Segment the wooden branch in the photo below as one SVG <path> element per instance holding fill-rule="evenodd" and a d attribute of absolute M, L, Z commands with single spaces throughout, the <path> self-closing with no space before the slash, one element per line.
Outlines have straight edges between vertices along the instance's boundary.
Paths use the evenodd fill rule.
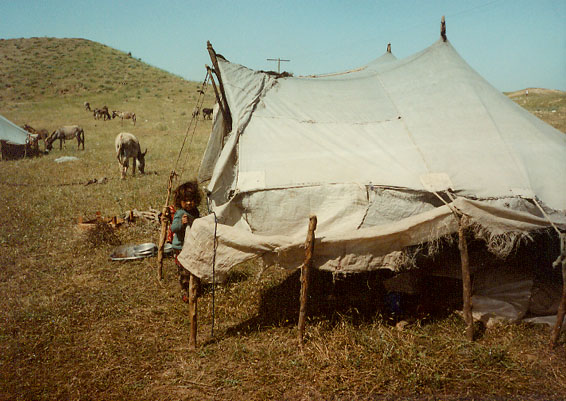
<path fill-rule="evenodd" d="M 552 333 L 550 346 L 553 348 L 557 345 L 566 312 L 566 233 L 560 233 L 561 249 L 561 254 L 558 259 L 554 262 L 553 266 L 557 267 L 561 265 L 563 284 L 562 295 L 557 314 L 557 319 Z"/>
<path fill-rule="evenodd" d="M 317 217 L 313 215 L 309 219 L 309 224 L 305 247 L 305 260 L 301 268 L 301 276 L 300 309 L 298 325 L 299 330 L 298 335 L 299 344 L 302 350 L 303 344 L 303 338 L 306 318 L 309 280 L 310 271 L 312 267 L 312 259 L 314 250 L 315 234 L 314 234 L 317 224 Z"/>
<path fill-rule="evenodd" d="M 195 350 L 197 346 L 197 309 L 198 293 L 198 289 L 200 285 L 200 279 L 190 272 L 189 291 L 189 310 L 190 332 L 189 347 L 193 350 Z"/>
<path fill-rule="evenodd" d="M 461 217 L 459 221 L 459 239 L 458 246 L 460 251 L 463 288 L 463 312 L 465 321 L 467 325 L 466 330 L 466 338 L 472 342 L 474 334 L 473 325 L 472 306 L 471 297 L 472 293 L 470 272 L 469 265 L 469 256 L 467 247 L 467 243 L 465 235 L 465 227 L 463 223 L 464 217 Z"/>
<path fill-rule="evenodd" d="M 163 258 L 164 246 L 166 238 L 168 223 L 169 225 L 168 210 L 169 204 L 172 188 L 172 182 L 176 174 L 173 170 L 169 176 L 167 194 L 165 203 L 162 214 L 161 221 L 161 229 L 158 247 L 157 264 L 158 262 L 158 279 L 163 281 Z"/>
<path fill-rule="evenodd" d="M 232 128 L 232 120 L 229 107 L 226 98 L 222 77 L 220 71 L 216 54 L 210 42 L 207 40 L 207 49 L 213 65 L 215 74 L 217 76 L 221 94 L 222 96 L 222 100 L 226 113 L 226 122 L 228 129 L 228 133 Z"/>

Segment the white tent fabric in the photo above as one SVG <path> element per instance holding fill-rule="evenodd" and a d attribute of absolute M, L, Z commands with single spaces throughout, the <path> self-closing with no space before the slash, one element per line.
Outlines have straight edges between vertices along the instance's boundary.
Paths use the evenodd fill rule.
<path fill-rule="evenodd" d="M 566 136 L 515 104 L 479 76 L 457 53 L 450 43 L 440 40 L 421 52 L 400 61 L 387 54 L 358 69 L 343 73 L 320 76 L 279 78 L 219 59 L 219 66 L 232 118 L 232 130 L 224 137 L 224 121 L 218 112 L 199 176 L 203 180 L 211 179 L 208 188 L 211 208 L 215 215 L 197 219 L 185 238 L 185 245 L 178 258 L 184 267 L 205 281 L 211 281 L 215 229 L 218 237 L 215 261 L 216 281 L 222 281 L 231 267 L 254 256 L 262 256 L 266 262 L 292 268 L 300 266 L 309 215 L 315 214 L 318 218 L 315 266 L 322 269 L 351 272 L 393 266 L 394 262 L 388 259 L 392 252 L 437 239 L 457 231 L 458 224 L 450 207 L 455 207 L 493 235 L 524 235 L 552 224 L 566 228 L 566 181 L 563 176 L 566 159 Z M 443 195 L 448 190 L 455 201 Z M 442 191 L 444 200 L 437 198 Z"/>
<path fill-rule="evenodd" d="M 26 145 L 28 138 L 28 132 L 21 128 L 4 117 L 0 115 L 0 140 L 4 140 L 11 144 L 20 145 Z"/>

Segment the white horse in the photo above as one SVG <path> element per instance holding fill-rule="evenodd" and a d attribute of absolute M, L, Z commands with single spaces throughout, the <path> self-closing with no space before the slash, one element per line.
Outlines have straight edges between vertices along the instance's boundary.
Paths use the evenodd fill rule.
<path fill-rule="evenodd" d="M 147 152 L 147 148 L 142 154 L 138 138 L 137 139 L 133 134 L 124 132 L 119 134 L 118 134 L 115 140 L 116 156 L 120 165 L 121 173 L 121 179 L 125 179 L 129 163 L 129 158 L 133 158 L 133 166 L 132 175 L 135 176 L 136 168 L 136 161 L 137 159 L 139 171 L 144 175 L 145 161 L 145 156 Z"/>

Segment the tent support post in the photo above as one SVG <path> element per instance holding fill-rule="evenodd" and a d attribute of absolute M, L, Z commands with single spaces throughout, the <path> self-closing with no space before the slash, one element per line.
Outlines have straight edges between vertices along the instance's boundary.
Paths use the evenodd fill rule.
<path fill-rule="evenodd" d="M 317 220 L 316 216 L 312 215 L 309 219 L 309 224 L 305 247 L 305 260 L 301 268 L 301 275 L 300 308 L 298 324 L 298 338 L 301 351 L 303 348 L 303 339 L 306 317 L 308 291 L 309 277 L 312 266 L 312 258 L 314 250 L 315 235 L 314 232 L 316 230 Z"/>
<path fill-rule="evenodd" d="M 190 334 L 189 345 L 190 349 L 195 350 L 197 346 L 197 310 L 198 292 L 198 288 L 200 284 L 200 279 L 196 276 L 190 272 L 189 291 L 189 312 L 190 330 Z"/>
<path fill-rule="evenodd" d="M 222 79 L 219 67 L 216 53 L 211 45 L 210 41 L 207 41 L 207 49 L 213 65 L 215 74 L 217 76 L 221 94 L 222 94 L 222 100 L 225 112 L 224 116 L 228 129 L 228 133 L 232 128 L 232 121 L 229 107 L 227 103 L 226 96 Z"/>
<path fill-rule="evenodd" d="M 561 254 L 557 260 L 552 264 L 556 267 L 561 264 L 563 284 L 561 302 L 560 302 L 557 314 L 557 319 L 555 325 L 553 329 L 551 340 L 551 348 L 554 348 L 557 344 L 566 312 L 566 233 L 560 233 L 561 249 Z"/>
<path fill-rule="evenodd" d="M 471 295 L 472 292 L 471 287 L 471 281 L 469 265 L 469 257 L 466 238 L 465 235 L 465 228 L 463 222 L 464 217 L 460 217 L 459 224 L 459 239 L 458 246 L 460 251 L 463 289 L 463 313 L 466 324 L 466 336 L 469 341 L 473 341 L 474 334 Z"/>
<path fill-rule="evenodd" d="M 217 87 L 215 81 L 213 77 L 212 70 L 209 65 L 205 65 L 209 74 L 211 78 L 212 85 L 215 93 L 216 100 L 219 106 L 221 112 L 226 122 L 227 114 L 225 110 Z"/>

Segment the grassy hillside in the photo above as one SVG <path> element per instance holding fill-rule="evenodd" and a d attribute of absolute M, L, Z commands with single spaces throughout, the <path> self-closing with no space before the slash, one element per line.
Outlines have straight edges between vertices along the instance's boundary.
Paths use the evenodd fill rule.
<path fill-rule="evenodd" d="M 252 263 L 237 269 L 229 282 L 214 291 L 207 285 L 199 299 L 199 349 L 193 353 L 188 346 L 188 307 L 182 301 L 174 260 L 165 260 L 165 280 L 157 282 L 155 257 L 118 263 L 108 257 L 118 244 L 158 243 L 159 224 L 140 220 L 111 232 L 100 229 L 86 235 L 77 229 L 77 217 L 93 218 L 97 211 L 108 217 L 134 210 L 160 209 L 165 200 L 168 175 L 173 167 L 184 176 L 177 183 L 195 175 L 210 131 L 210 120 L 199 120 L 196 129 L 187 129 L 198 97 L 198 85 L 147 65 L 125 53 L 83 39 L 34 39 L 0 40 L 0 113 L 21 126 L 25 123 L 51 131 L 63 124 L 79 124 L 85 129 L 85 151 L 77 150 L 73 140 L 42 157 L 0 163 L 0 400 L 186 400 L 201 399 L 234 400 L 331 400 L 414 399 L 563 399 L 566 389 L 566 348 L 548 350 L 548 329 L 540 326 L 517 325 L 496 327 L 481 332 L 474 344 L 464 340 L 464 322 L 455 312 L 417 316 L 405 327 L 395 326 L 395 319 L 369 304 L 369 315 L 358 305 L 335 302 L 322 313 L 313 313 L 307 325 L 304 353 L 297 350 L 298 276 L 272 269 L 259 276 L 260 267 Z M 114 138 L 121 131 L 133 132 L 147 151 L 145 175 L 121 180 L 114 150 Z M 564 113 L 565 93 L 530 90 L 528 99 L 509 94 L 515 101 L 564 130 Z M 97 120 L 82 107 L 85 100 L 95 107 L 136 112 L 139 121 Z M 214 95 L 209 87 L 203 106 L 212 107 Z M 58 163 L 60 156 L 74 156 L 77 160 Z M 214 338 L 210 337 L 214 305 Z M 362 282 L 364 288 L 375 282 Z"/>
<path fill-rule="evenodd" d="M 35 100 L 39 97 L 68 96 L 75 97 L 83 95 L 112 95 L 127 98 L 141 98 L 148 95 L 167 98 L 190 88 L 192 84 L 166 72 L 150 66 L 127 54 L 95 42 L 79 39 L 34 38 L 30 39 L 0 40 L 0 83 L 0 100 L 6 103 Z"/>
<path fill-rule="evenodd" d="M 549 124 L 563 132 L 566 133 L 566 92 L 563 91 L 537 88 L 528 88 L 528 96 L 526 92 L 527 89 L 508 93 L 505 94 L 518 104 Z"/>

